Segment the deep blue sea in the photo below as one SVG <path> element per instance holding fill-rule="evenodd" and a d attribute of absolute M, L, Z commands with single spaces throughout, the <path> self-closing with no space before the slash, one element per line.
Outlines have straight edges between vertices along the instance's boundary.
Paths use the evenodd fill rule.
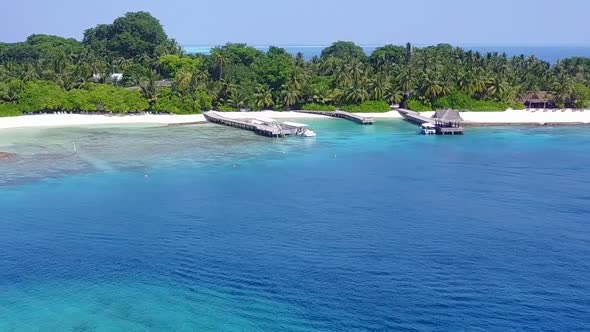
<path fill-rule="evenodd" d="M 235 129 L 206 124 L 186 127 L 104 127 L 1 130 L 0 150 L 18 154 L 0 161 L 0 331 L 587 331 L 590 323 L 590 137 L 589 127 L 503 127 L 469 128 L 465 136 L 426 137 L 416 134 L 416 127 L 398 120 L 380 120 L 373 126 L 362 126 L 342 120 L 305 120 L 319 135 L 315 138 L 268 139 Z"/>
<path fill-rule="evenodd" d="M 561 59 L 572 57 L 590 57 L 590 45 L 565 45 L 553 46 L 549 45 L 533 46 L 501 45 L 457 45 L 467 50 L 477 51 L 484 54 L 490 52 L 506 53 L 509 56 L 518 56 L 522 54 L 529 56 L 534 55 L 538 58 L 551 63 L 554 63 Z M 322 51 L 326 46 L 281 46 L 290 53 L 294 55 L 301 52 L 307 60 L 311 59 L 315 56 L 320 56 Z M 184 46 L 185 51 L 190 54 L 209 54 L 212 46 L 204 45 L 206 46 Z M 363 46 L 365 53 L 370 54 L 380 46 Z M 261 51 L 267 51 L 269 46 L 253 46 Z M 419 47 L 424 47 L 429 45 L 416 45 Z"/>

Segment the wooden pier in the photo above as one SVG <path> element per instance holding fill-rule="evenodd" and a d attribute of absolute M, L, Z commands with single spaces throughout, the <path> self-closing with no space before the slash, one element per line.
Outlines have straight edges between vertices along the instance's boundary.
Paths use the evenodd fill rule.
<path fill-rule="evenodd" d="M 267 124 L 262 123 L 256 123 L 251 120 L 253 119 L 236 119 L 225 117 L 214 111 L 210 111 L 203 114 L 205 118 L 209 122 L 237 128 L 251 131 L 259 135 L 270 137 L 281 137 L 285 136 L 280 126 L 275 126 Z"/>
<path fill-rule="evenodd" d="M 333 111 L 313 111 L 301 110 L 296 112 L 320 115 L 341 118 L 346 119 L 360 124 L 367 125 L 371 125 L 374 123 L 374 119 L 370 117 L 365 117 L 344 111 L 339 110 Z"/>
<path fill-rule="evenodd" d="M 416 112 L 409 110 L 402 109 L 398 109 L 398 111 L 406 121 L 410 122 L 419 125 L 419 126 L 425 123 L 429 123 L 435 126 L 437 134 L 442 135 L 460 135 L 464 134 L 464 129 L 461 125 L 461 121 L 447 121 L 434 118 L 425 117 Z"/>

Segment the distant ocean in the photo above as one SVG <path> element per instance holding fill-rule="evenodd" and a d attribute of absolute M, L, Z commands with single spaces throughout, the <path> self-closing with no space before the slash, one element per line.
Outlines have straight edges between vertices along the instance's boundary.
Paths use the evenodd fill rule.
<path fill-rule="evenodd" d="M 543 60 L 554 63 L 561 59 L 572 57 L 590 57 L 590 45 L 583 46 L 570 45 L 572 46 L 528 46 L 484 45 L 458 45 L 461 47 L 469 50 L 478 51 L 482 53 L 493 52 L 505 53 L 509 56 L 515 56 L 523 54 L 528 56 L 533 55 Z M 310 59 L 321 54 L 322 50 L 328 46 L 280 46 L 286 49 L 289 53 L 293 54 L 302 53 L 306 59 Z M 194 54 L 208 54 L 213 46 L 185 46 L 184 48 L 187 53 Z M 380 46 L 364 46 L 363 48 L 368 55 Z M 253 46 L 263 51 L 267 51 L 269 46 Z M 415 45 L 422 48 L 425 45 Z"/>

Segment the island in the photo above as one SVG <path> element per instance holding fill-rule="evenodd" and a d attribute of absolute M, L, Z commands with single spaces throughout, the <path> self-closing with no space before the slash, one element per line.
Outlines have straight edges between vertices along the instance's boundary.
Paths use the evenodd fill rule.
<path fill-rule="evenodd" d="M 59 116 L 0 121 L 0 128 L 36 125 L 69 125 L 91 123 L 188 123 L 205 121 L 202 116 L 194 116 L 210 110 L 226 112 L 265 110 L 279 112 L 298 110 L 329 112 L 340 110 L 356 114 L 361 113 L 380 114 L 384 117 L 400 117 L 391 105 L 418 112 L 431 112 L 442 109 L 453 109 L 468 113 L 462 118 L 475 123 L 589 123 L 590 119 L 586 110 L 590 105 L 590 58 L 567 58 L 552 64 L 532 56 L 510 56 L 498 53 L 482 54 L 446 44 L 419 48 L 410 44 L 381 46 L 369 54 L 353 42 L 339 41 L 324 49 L 320 56 L 307 59 L 301 54 L 289 54 L 284 48 L 270 47 L 266 52 L 245 44 L 231 43 L 213 48 L 209 54 L 187 54 L 174 39 L 170 38 L 158 20 L 146 12 L 130 12 L 108 24 L 100 24 L 85 31 L 82 40 L 36 34 L 19 43 L 0 43 L 0 117 L 40 114 L 55 114 Z M 123 119 L 117 115 L 137 115 L 131 119 Z"/>

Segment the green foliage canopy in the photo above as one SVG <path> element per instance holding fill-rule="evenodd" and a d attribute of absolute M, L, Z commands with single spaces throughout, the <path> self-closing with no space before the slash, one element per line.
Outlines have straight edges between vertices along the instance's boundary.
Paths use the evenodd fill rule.
<path fill-rule="evenodd" d="M 83 43 L 87 45 L 100 54 L 107 55 L 112 55 L 128 59 L 145 55 L 155 57 L 161 54 L 163 50 L 169 42 L 168 37 L 159 21 L 150 14 L 146 12 L 135 12 L 133 13 L 128 13 L 123 17 L 118 18 L 111 24 L 103 24 L 85 31 L 84 36 Z"/>
<path fill-rule="evenodd" d="M 328 57 L 332 57 L 344 60 L 353 59 L 366 60 L 366 55 L 361 47 L 357 45 L 353 42 L 347 41 L 339 41 L 334 43 L 330 46 L 323 50 L 321 54 L 321 58 L 324 59 Z"/>
<path fill-rule="evenodd" d="M 453 108 L 463 110 L 503 110 L 509 107 L 522 108 L 519 99 L 530 91 L 549 90 L 559 106 L 590 107 L 590 58 L 569 58 L 552 65 L 533 56 L 509 57 L 505 54 L 493 53 L 482 54 L 444 44 L 421 48 L 406 46 L 387 45 L 377 48 L 368 58 L 361 47 L 351 42 L 339 41 L 323 50 L 322 55 L 308 61 L 301 55 L 293 56 L 283 49 L 271 46 L 267 53 L 245 44 L 230 43 L 213 48 L 210 55 L 185 55 L 167 35 L 157 19 L 145 12 L 136 12 L 117 19 L 111 24 L 103 24 L 87 30 L 82 41 L 46 35 L 32 35 L 23 42 L 10 44 L 0 43 L 0 114 L 5 115 L 47 111 L 138 112 L 149 110 L 184 114 L 204 111 L 213 107 L 220 110 L 254 109 L 286 109 L 309 108 L 320 110 L 344 109 L 356 112 L 384 112 L 389 110 L 389 104 L 396 104 L 416 110 L 430 110 L 438 108 Z M 123 73 L 123 80 L 114 79 L 113 73 Z"/>

